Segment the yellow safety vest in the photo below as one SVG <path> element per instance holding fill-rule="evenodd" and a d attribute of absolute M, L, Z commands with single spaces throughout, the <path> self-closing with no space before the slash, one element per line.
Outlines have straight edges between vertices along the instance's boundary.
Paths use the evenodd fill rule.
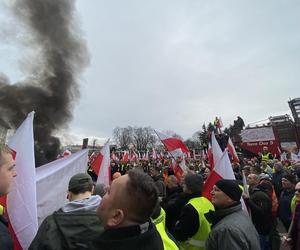
<path fill-rule="evenodd" d="M 179 250 L 179 249 L 173 240 L 169 238 L 168 234 L 166 232 L 165 227 L 166 215 L 165 211 L 161 207 L 160 214 L 156 219 L 152 219 L 152 222 L 155 224 L 156 228 L 160 235 L 162 239 L 164 248 L 166 250 Z"/>
<path fill-rule="evenodd" d="M 269 157 L 270 153 L 264 154 L 262 152 L 261 160 L 264 161 L 269 161 Z"/>
<path fill-rule="evenodd" d="M 0 206 L 0 215 L 3 215 L 5 210 L 5 209 L 1 204 Z"/>
<path fill-rule="evenodd" d="M 204 214 L 212 210 L 214 211 L 214 207 L 210 201 L 207 198 L 203 197 L 195 197 L 197 198 L 192 198 L 187 204 L 191 205 L 195 208 L 198 213 L 199 217 L 199 228 L 196 234 L 186 241 L 181 243 L 180 245 L 182 249 L 187 250 L 205 250 L 205 242 L 211 230 L 211 226 L 210 224 L 205 217 Z"/>

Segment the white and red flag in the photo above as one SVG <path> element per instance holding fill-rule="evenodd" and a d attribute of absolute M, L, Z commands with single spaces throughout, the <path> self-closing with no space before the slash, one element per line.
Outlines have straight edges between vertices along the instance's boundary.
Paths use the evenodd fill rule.
<path fill-rule="evenodd" d="M 112 151 L 111 158 L 112 160 L 117 161 L 119 160 L 115 153 L 113 152 Z"/>
<path fill-rule="evenodd" d="M 13 237 L 14 243 L 14 249 L 27 249 L 34 237 L 38 229 L 37 210 L 36 192 L 35 169 L 34 149 L 33 126 L 34 112 L 31 112 L 9 140 L 8 146 L 16 152 L 16 159 L 15 157 L 17 175 L 13 181 L 13 189 L 6 197 L 6 206 L 10 224 L 9 227 Z"/>
<path fill-rule="evenodd" d="M 185 154 L 189 153 L 189 149 L 187 147 L 180 139 L 173 137 L 167 135 L 157 131 L 155 131 L 157 135 L 166 148 L 170 155 L 176 160 L 180 157 L 180 164 L 176 163 L 176 165 L 173 165 L 173 169 L 177 179 L 180 179 L 183 173 L 187 168 L 185 164 L 185 160 L 184 158 Z"/>
<path fill-rule="evenodd" d="M 239 159 L 234 146 L 230 137 L 229 137 L 227 145 L 228 152 L 229 152 L 232 158 L 232 162 L 237 163 L 239 163 Z"/>
<path fill-rule="evenodd" d="M 226 148 L 224 152 L 223 153 L 215 137 L 214 132 L 212 134 L 212 150 L 214 163 L 214 167 L 210 175 L 206 181 L 204 187 L 202 195 L 207 198 L 211 200 L 211 195 L 210 193 L 213 187 L 218 180 L 225 179 L 235 179 L 235 175 L 234 175 L 232 167 L 228 154 L 227 150 Z"/>
<path fill-rule="evenodd" d="M 189 150 L 185 144 L 179 138 L 173 137 L 170 136 L 162 133 L 158 131 L 155 131 L 159 138 L 166 148 L 169 153 L 170 151 L 171 155 L 173 151 L 176 151 L 180 149 L 182 152 L 183 153 L 188 153 L 189 151 Z"/>
<path fill-rule="evenodd" d="M 126 163 L 127 162 L 129 161 L 129 152 L 127 151 L 125 151 L 122 158 L 122 162 Z"/>
<path fill-rule="evenodd" d="M 104 184 L 105 186 L 109 186 L 110 180 L 110 149 L 109 138 L 108 140 L 104 145 L 100 152 L 100 160 L 101 158 L 99 169 L 96 173 L 98 176 L 97 180 L 97 184 L 100 183 Z"/>
<path fill-rule="evenodd" d="M 152 159 L 154 159 L 154 160 L 158 159 L 157 153 L 154 147 L 152 149 Z"/>

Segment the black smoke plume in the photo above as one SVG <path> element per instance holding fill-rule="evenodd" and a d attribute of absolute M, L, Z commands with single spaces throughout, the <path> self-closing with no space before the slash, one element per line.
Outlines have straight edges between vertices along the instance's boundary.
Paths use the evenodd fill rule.
<path fill-rule="evenodd" d="M 79 99 L 78 77 L 88 62 L 88 55 L 84 40 L 80 36 L 80 32 L 76 29 L 75 0 L 16 0 L 14 3 L 14 12 L 19 20 L 26 26 L 33 40 L 31 45 L 36 50 L 37 54 L 36 58 L 30 58 L 31 64 L 31 69 L 26 80 L 10 85 L 8 80 L 4 76 L 0 76 L 0 110 L 1 118 L 8 123 L 13 128 L 18 127 L 30 111 L 35 110 L 34 130 L 35 140 L 36 164 L 40 165 L 56 158 L 60 145 L 58 138 L 53 137 L 52 133 L 68 123 L 71 119 L 74 102 Z"/>

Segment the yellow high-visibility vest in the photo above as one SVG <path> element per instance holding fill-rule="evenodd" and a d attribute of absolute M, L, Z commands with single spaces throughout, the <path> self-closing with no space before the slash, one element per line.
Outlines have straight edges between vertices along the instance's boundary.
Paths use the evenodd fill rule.
<path fill-rule="evenodd" d="M 181 243 L 180 247 L 185 250 L 205 250 L 205 242 L 211 230 L 211 226 L 210 224 L 205 217 L 204 214 L 212 210 L 214 211 L 214 207 L 210 201 L 207 198 L 203 197 L 195 197 L 197 198 L 193 198 L 186 204 L 191 204 L 195 209 L 198 213 L 199 217 L 199 228 L 196 234 L 190 238 L 186 241 Z"/>

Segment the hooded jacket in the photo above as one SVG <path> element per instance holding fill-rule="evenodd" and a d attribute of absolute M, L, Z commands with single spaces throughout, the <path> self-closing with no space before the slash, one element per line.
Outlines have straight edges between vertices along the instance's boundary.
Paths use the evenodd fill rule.
<path fill-rule="evenodd" d="M 83 249 L 89 249 L 88 244 L 99 236 L 104 230 L 95 212 L 102 199 L 98 196 L 92 196 L 82 200 L 78 200 L 70 202 L 56 212 L 46 218 L 39 228 L 37 234 L 34 239 L 29 248 L 29 250 L 36 250 L 40 249 L 47 250 L 57 250 L 72 249 L 76 250 Z"/>

